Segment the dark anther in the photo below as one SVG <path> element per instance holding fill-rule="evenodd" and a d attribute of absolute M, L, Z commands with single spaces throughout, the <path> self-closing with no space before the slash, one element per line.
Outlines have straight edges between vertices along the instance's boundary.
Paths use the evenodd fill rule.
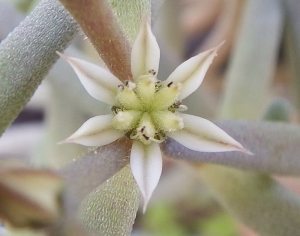
<path fill-rule="evenodd" d="M 177 111 L 182 103 L 181 101 L 175 101 L 172 105 L 168 107 L 168 110 L 174 113 L 176 111 Z"/>
<path fill-rule="evenodd" d="M 127 80 L 124 82 L 125 86 L 129 86 L 128 85 L 130 81 L 128 80 Z"/>
<path fill-rule="evenodd" d="M 173 83 L 174 82 L 169 82 L 171 83 L 167 84 L 167 87 L 170 87 Z"/>
<path fill-rule="evenodd" d="M 142 134 L 143 133 L 146 127 L 144 125 L 141 130 Z"/>
<path fill-rule="evenodd" d="M 147 140 L 149 140 L 149 137 L 144 134 L 143 133 L 143 137 Z"/>
<path fill-rule="evenodd" d="M 154 69 L 150 69 L 148 72 L 153 75 L 156 75 L 156 71 Z"/>
<path fill-rule="evenodd" d="M 160 137 L 162 136 L 157 133 L 155 133 L 154 138 L 154 139 L 159 140 L 161 140 L 162 137 Z"/>
<path fill-rule="evenodd" d="M 122 90 L 124 90 L 124 85 L 118 85 L 118 89 L 119 88 Z"/>
<path fill-rule="evenodd" d="M 113 106 L 112 105 L 111 110 L 115 115 L 119 113 L 121 110 L 122 112 L 122 108 L 115 106 Z"/>
<path fill-rule="evenodd" d="M 159 91 L 162 86 L 161 81 L 157 81 L 156 83 L 155 81 L 155 92 Z"/>

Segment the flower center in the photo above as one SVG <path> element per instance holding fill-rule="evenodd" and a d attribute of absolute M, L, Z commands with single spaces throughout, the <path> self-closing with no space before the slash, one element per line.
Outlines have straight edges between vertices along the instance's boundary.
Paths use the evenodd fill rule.
<path fill-rule="evenodd" d="M 116 129 L 124 131 L 129 138 L 139 140 L 148 146 L 152 141 L 160 143 L 164 141 L 166 136 L 164 132 L 172 132 L 182 129 L 184 126 L 182 117 L 179 115 L 179 111 L 183 111 L 187 109 L 178 99 L 180 93 L 181 85 L 180 83 L 175 84 L 173 82 L 166 84 L 156 79 L 155 73 L 151 73 L 149 75 L 141 75 L 135 83 L 129 81 L 124 84 L 119 86 L 119 91 L 115 98 L 116 100 L 115 104 L 111 109 L 115 115 L 112 121 L 112 126 Z"/>

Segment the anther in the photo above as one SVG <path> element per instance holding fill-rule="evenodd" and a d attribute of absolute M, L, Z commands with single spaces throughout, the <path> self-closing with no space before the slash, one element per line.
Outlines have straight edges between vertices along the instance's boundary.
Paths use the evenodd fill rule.
<path fill-rule="evenodd" d="M 149 137 L 144 134 L 143 133 L 143 137 L 147 140 L 149 140 Z"/>
<path fill-rule="evenodd" d="M 154 69 L 150 69 L 148 72 L 153 75 L 156 75 L 156 71 Z"/>
<path fill-rule="evenodd" d="M 127 81 L 126 86 L 128 89 L 132 91 L 133 90 L 136 88 L 136 84 L 130 81 Z"/>
<path fill-rule="evenodd" d="M 124 85 L 118 85 L 119 90 L 122 91 L 124 90 Z"/>
<path fill-rule="evenodd" d="M 162 85 L 161 81 L 157 81 L 155 84 L 155 92 L 159 91 L 162 86 Z"/>
<path fill-rule="evenodd" d="M 154 138 L 148 138 L 151 140 L 157 143 L 162 143 L 165 139 L 165 135 L 162 133 L 155 133 Z"/>
<path fill-rule="evenodd" d="M 119 112 L 123 110 L 122 108 L 116 106 L 112 106 L 111 110 L 115 115 L 119 113 Z"/>
<path fill-rule="evenodd" d="M 172 82 L 171 82 L 167 84 L 167 87 L 169 87 L 174 83 Z"/>

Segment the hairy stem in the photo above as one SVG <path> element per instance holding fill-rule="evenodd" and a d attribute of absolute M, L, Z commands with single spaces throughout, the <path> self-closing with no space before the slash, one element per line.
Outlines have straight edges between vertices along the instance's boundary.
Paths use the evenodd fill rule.
<path fill-rule="evenodd" d="M 58 58 L 58 55 L 54 52 L 57 50 L 61 51 L 65 49 L 76 33 L 78 28 L 75 22 L 69 14 L 61 5 L 57 0 L 43 0 L 35 9 L 0 45 L 0 135 L 9 126 L 18 115 L 28 101 L 51 67 Z"/>
<path fill-rule="evenodd" d="M 62 3 L 71 14 L 81 27 L 83 31 L 90 40 L 101 57 L 110 71 L 122 81 L 130 80 L 132 76 L 131 74 L 130 61 L 131 46 L 125 35 L 119 25 L 107 1 L 101 0 L 90 0 L 87 5 L 86 1 L 78 0 L 60 0 Z"/>

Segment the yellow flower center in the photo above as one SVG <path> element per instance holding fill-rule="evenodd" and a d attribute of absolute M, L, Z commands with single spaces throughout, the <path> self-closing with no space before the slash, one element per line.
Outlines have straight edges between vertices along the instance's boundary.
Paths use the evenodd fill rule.
<path fill-rule="evenodd" d="M 174 84 L 172 82 L 166 85 L 156 79 L 153 73 L 140 76 L 135 83 L 129 82 L 119 86 L 119 91 L 115 98 L 116 102 L 112 109 L 115 116 L 112 121 L 112 126 L 116 129 L 125 131 L 127 138 L 139 140 L 146 145 L 150 144 L 152 141 L 161 143 L 165 138 L 165 132 L 171 132 L 179 130 L 184 127 L 183 120 L 177 111 L 182 111 L 188 109 L 177 100 L 180 93 L 181 85 L 180 83 Z"/>

